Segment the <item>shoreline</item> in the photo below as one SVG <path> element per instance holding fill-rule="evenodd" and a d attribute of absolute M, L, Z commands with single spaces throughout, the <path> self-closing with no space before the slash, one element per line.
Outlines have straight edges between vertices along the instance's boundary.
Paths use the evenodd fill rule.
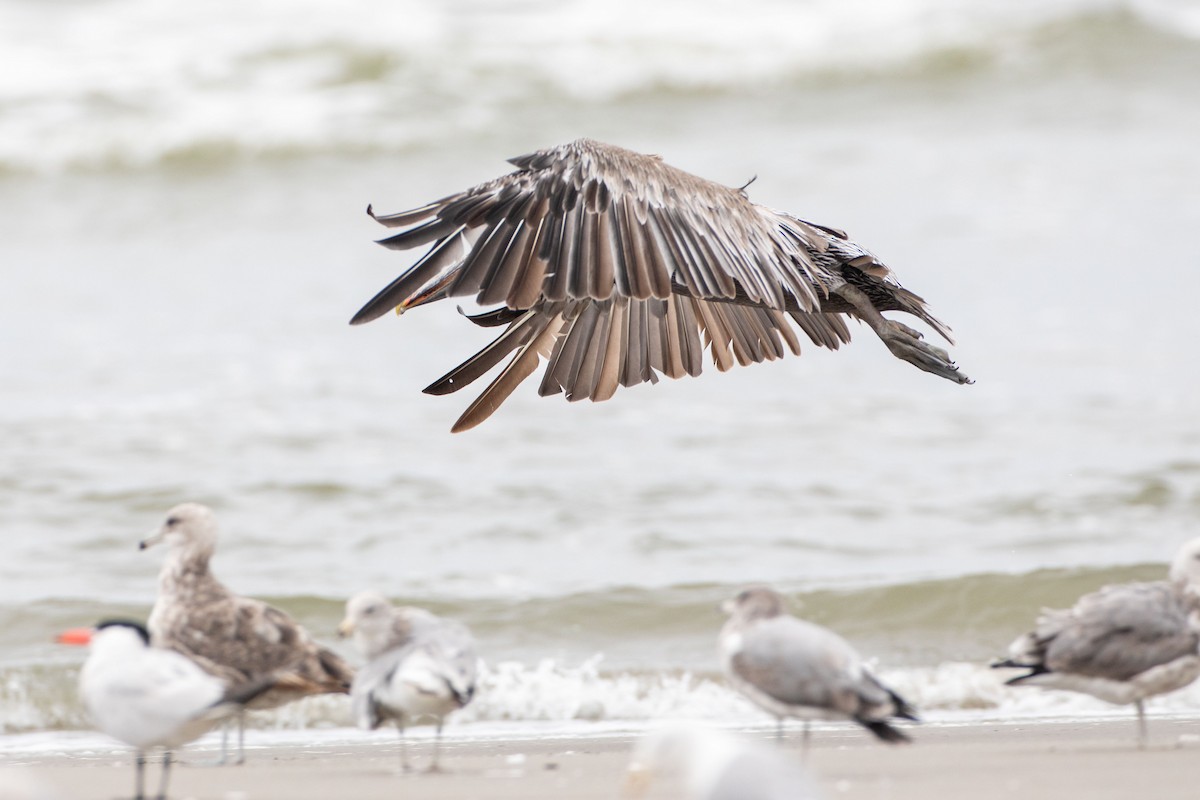
<path fill-rule="evenodd" d="M 1150 743 L 1144 751 L 1136 748 L 1133 719 L 929 723 L 911 728 L 914 744 L 888 747 L 853 726 L 824 726 L 814 731 L 805 764 L 825 798 L 856 800 L 904 800 L 1069 797 L 1121 800 L 1141 796 L 1165 800 L 1194 798 L 1200 781 L 1200 717 L 1150 719 Z M 205 745 L 185 749 L 171 775 L 170 797 L 204 800 L 275 798 L 386 798 L 400 793 L 445 800 L 616 798 L 637 733 L 616 731 L 596 736 L 554 736 L 444 740 L 441 773 L 400 773 L 396 738 L 364 737 L 364 741 L 326 741 L 248 748 L 246 764 L 236 767 L 202 766 L 216 752 Z M 132 755 L 115 748 L 111 751 L 84 750 L 70 754 L 31 751 L 0 754 L 0 776 L 20 776 L 47 788 L 50 793 L 25 796 L 85 800 L 129 796 L 133 782 Z M 410 740 L 409 753 L 415 767 L 422 769 L 432 754 L 432 742 L 424 736 Z M 736 730 L 738 736 L 773 746 L 770 729 Z M 789 755 L 801 760 L 799 729 L 792 729 L 783 747 Z M 157 762 L 147 771 L 147 789 L 157 787 Z"/>

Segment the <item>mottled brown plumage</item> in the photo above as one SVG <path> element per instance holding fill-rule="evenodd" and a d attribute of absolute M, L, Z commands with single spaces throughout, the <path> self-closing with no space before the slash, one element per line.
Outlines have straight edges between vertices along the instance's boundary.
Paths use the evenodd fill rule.
<path fill-rule="evenodd" d="M 367 303 L 352 319 L 353 325 L 447 297 L 468 297 L 499 310 L 471 318 L 481 325 L 508 325 L 498 339 L 425 390 L 435 395 L 458 391 L 513 355 L 507 366 L 453 426 L 458 432 L 484 421 L 545 358 L 547 363 L 539 394 L 564 393 L 569 400 L 610 398 L 620 386 L 700 374 L 706 347 L 720 370 L 801 353 L 793 323 L 817 345 L 835 350 L 851 338 L 842 315 L 854 316 L 870 326 L 897 357 L 956 383 L 970 383 L 942 350 L 921 341 L 918 332 L 881 316 L 882 311 L 902 311 L 917 316 L 950 342 L 949 329 L 928 312 L 923 299 L 899 286 L 888 267 L 836 229 L 810 223 L 750 202 L 743 190 L 720 185 L 667 165 L 659 158 L 584 139 L 514 159 L 515 172 L 407 212 L 372 216 L 383 225 L 405 229 L 380 241 L 386 248 L 401 249 L 431 245 L 427 254 Z"/>
<path fill-rule="evenodd" d="M 311 694 L 349 693 L 354 670 L 335 653 L 313 641 L 305 630 L 286 613 L 263 602 L 235 594 L 213 576 L 208 566 L 216 545 L 216 524 L 211 510 L 199 504 L 187 503 L 172 508 L 160 529 L 141 543 L 142 549 L 164 541 L 170 547 L 159 576 L 159 593 L 147 624 L 155 646 L 166 647 L 186 655 L 211 674 L 233 687 L 271 681 L 273 685 L 246 706 L 253 709 L 273 708 Z"/>

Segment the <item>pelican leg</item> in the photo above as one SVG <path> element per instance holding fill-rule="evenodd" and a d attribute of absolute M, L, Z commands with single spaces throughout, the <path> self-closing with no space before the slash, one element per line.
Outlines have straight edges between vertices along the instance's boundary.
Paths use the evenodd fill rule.
<path fill-rule="evenodd" d="M 145 761 L 145 755 L 143 751 L 138 750 L 135 756 L 135 791 L 134 800 L 144 800 L 144 783 Z"/>
<path fill-rule="evenodd" d="M 921 341 L 921 333 L 901 323 L 885 318 L 862 290 L 850 284 L 846 283 L 830 290 L 844 299 L 855 308 L 855 315 L 870 327 L 896 357 L 908 362 L 922 370 L 961 384 L 974 382 L 961 372 L 944 349 Z"/>
<path fill-rule="evenodd" d="M 1145 749 L 1148 741 L 1148 734 L 1144 708 L 1144 701 L 1139 699 L 1135 704 L 1137 713 L 1138 727 L 1138 745 L 1139 749 Z"/>
<path fill-rule="evenodd" d="M 165 752 L 159 786 L 159 791 L 157 796 L 157 800 L 166 800 L 166 795 L 170 768 L 172 763 L 172 751 L 166 750 Z"/>

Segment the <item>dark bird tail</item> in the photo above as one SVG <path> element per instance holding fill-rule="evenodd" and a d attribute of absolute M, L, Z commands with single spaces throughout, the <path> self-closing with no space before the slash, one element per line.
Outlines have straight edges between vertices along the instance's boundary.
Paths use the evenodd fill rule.
<path fill-rule="evenodd" d="M 276 679 L 273 675 L 266 678 L 238 685 L 228 689 L 221 699 L 216 705 L 226 705 L 231 704 L 239 706 L 244 706 L 253 700 L 276 686 Z"/>
<path fill-rule="evenodd" d="M 354 670 L 339 656 L 327 648 L 321 648 L 317 654 L 320 665 L 325 674 L 323 683 L 327 686 L 326 692 L 349 694 L 354 678 Z"/>
<path fill-rule="evenodd" d="M 271 677 L 243 683 L 227 688 L 222 697 L 196 715 L 196 719 L 203 719 L 214 723 L 234 717 L 240 714 L 244 711 L 247 704 L 276 686 L 275 677 Z"/>
<path fill-rule="evenodd" d="M 1046 674 L 1052 671 L 1042 664 L 1023 663 L 1010 658 L 994 662 L 990 664 L 990 668 L 1004 668 L 1029 669 L 1027 673 L 1013 677 L 1006 681 L 1006 685 L 1016 685 L 1030 678 L 1040 675 Z"/>
<path fill-rule="evenodd" d="M 875 720 L 869 720 L 861 718 L 855 718 L 855 721 L 864 727 L 882 741 L 892 744 L 908 743 L 911 742 L 911 738 L 901 730 L 891 725 L 885 721 Z"/>
<path fill-rule="evenodd" d="M 894 707 L 893 715 L 898 718 L 906 719 L 915 722 L 920 722 L 920 718 L 916 715 L 916 709 L 896 693 L 888 689 L 887 691 Z"/>

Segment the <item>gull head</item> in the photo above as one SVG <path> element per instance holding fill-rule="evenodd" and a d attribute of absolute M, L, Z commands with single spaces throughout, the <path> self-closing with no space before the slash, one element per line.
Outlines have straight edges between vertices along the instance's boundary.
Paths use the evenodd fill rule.
<path fill-rule="evenodd" d="M 365 655 L 377 652 L 389 639 L 393 623 L 393 608 L 389 600 L 379 592 L 363 591 L 347 600 L 345 617 L 338 627 L 338 638 L 353 638 L 356 647 Z"/>
<path fill-rule="evenodd" d="M 1184 543 L 1171 563 L 1169 574 L 1171 582 L 1184 589 L 1188 589 L 1195 593 L 1200 593 L 1200 538 L 1196 538 Z"/>
<path fill-rule="evenodd" d="M 201 504 L 188 502 L 178 505 L 169 511 L 160 527 L 138 543 L 139 550 L 143 550 L 163 542 L 173 551 L 199 551 L 211 554 L 216 544 L 216 526 L 215 517 L 211 509 Z"/>
<path fill-rule="evenodd" d="M 721 604 L 721 610 L 735 619 L 745 622 L 758 619 L 767 619 L 785 614 L 786 610 L 782 596 L 773 590 L 766 587 L 757 586 L 743 589 L 735 597 L 728 599 Z"/>

